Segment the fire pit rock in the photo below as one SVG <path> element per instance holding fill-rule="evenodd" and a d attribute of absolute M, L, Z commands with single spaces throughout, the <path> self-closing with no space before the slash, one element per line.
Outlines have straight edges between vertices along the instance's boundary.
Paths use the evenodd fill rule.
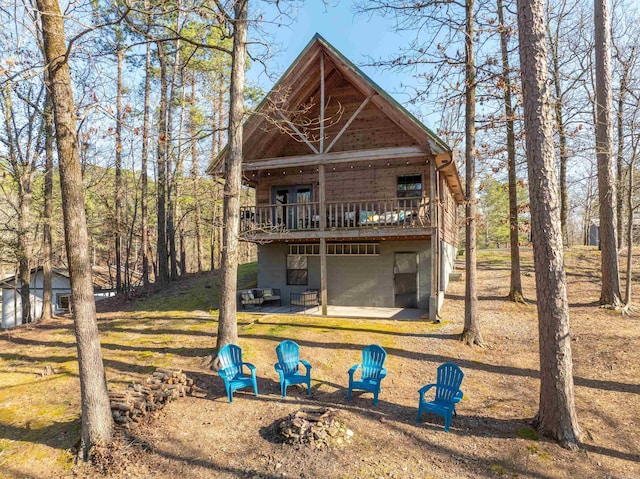
<path fill-rule="evenodd" d="M 339 411 L 333 408 L 322 408 L 301 410 L 291 414 L 279 423 L 278 429 L 283 442 L 293 445 L 309 445 L 314 448 L 320 449 L 341 446 L 350 443 L 353 433 L 346 425 L 344 421 L 339 415 Z"/>

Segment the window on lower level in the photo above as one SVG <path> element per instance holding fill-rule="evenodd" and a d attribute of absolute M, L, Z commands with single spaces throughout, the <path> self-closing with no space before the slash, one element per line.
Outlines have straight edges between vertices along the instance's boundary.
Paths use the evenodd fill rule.
<path fill-rule="evenodd" d="M 307 257 L 303 255 L 287 255 L 287 285 L 308 285 L 308 268 Z"/>
<path fill-rule="evenodd" d="M 70 295 L 66 294 L 61 294 L 56 296 L 56 304 L 58 309 L 60 310 L 64 310 L 69 311 L 70 309 Z"/>

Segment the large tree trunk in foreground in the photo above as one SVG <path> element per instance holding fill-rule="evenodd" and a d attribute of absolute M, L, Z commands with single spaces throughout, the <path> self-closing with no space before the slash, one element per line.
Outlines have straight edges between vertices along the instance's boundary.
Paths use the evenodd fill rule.
<path fill-rule="evenodd" d="M 218 334 L 216 347 L 218 351 L 226 344 L 237 342 L 236 300 L 239 236 L 239 218 L 241 182 L 245 72 L 246 58 L 247 17 L 248 0 L 239 0 L 234 7 L 235 17 L 234 26 L 230 99 L 228 143 L 228 151 L 225 163 L 224 209 L 223 218 L 224 229 L 223 233 L 222 272 L 222 284 Z"/>
<path fill-rule="evenodd" d="M 562 236 L 560 225 L 558 195 L 552 126 L 552 119 L 547 79 L 548 74 L 543 7 L 544 0 L 518 0 L 518 20 L 526 137 L 526 148 L 529 178 L 533 243 L 539 329 L 540 367 L 540 404 L 536 420 L 539 431 L 544 435 L 557 440 L 566 447 L 576 448 L 580 438 L 580 432 L 575 411 L 568 307 Z"/>
<path fill-rule="evenodd" d="M 110 443 L 112 438 L 112 419 L 102 358 L 96 317 L 87 232 L 81 168 L 78 147 L 75 112 L 64 32 L 63 18 L 57 0 L 36 0 L 42 24 L 43 42 L 50 83 L 55 125 L 60 176 L 66 249 L 71 283 L 72 308 L 78 355 L 82 413 L 82 424 L 81 429 L 83 454 L 86 459 L 92 446 Z"/>
<path fill-rule="evenodd" d="M 608 0 L 594 0 L 596 87 L 596 151 L 598 170 L 599 207 L 602 281 L 600 303 L 614 307 L 620 307 L 622 303 L 620 289 L 615 211 L 616 205 L 616 192 L 612 150 L 613 142 L 611 64 L 611 55 L 610 46 L 611 38 L 609 4 Z"/>
<path fill-rule="evenodd" d="M 465 231 L 466 251 L 466 259 L 465 318 L 462 336 L 463 342 L 469 345 L 477 344 L 483 345 L 478 314 L 476 259 L 476 198 L 475 145 L 475 105 L 476 101 L 475 94 L 475 64 L 473 47 L 474 25 L 474 0 L 466 0 L 466 28 L 465 43 L 466 57 L 465 61 L 466 79 L 465 95 L 466 101 L 465 115 L 466 147 L 465 151 L 466 173 L 466 227 Z"/>

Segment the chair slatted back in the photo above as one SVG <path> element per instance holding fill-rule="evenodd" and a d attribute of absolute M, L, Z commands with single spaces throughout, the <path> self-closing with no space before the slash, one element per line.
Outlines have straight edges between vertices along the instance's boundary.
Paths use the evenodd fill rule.
<path fill-rule="evenodd" d="M 362 380 L 373 379 L 377 379 L 379 376 L 384 364 L 387 354 L 383 348 L 377 345 L 373 344 L 364 348 L 362 352 Z"/>
<path fill-rule="evenodd" d="M 242 351 L 239 346 L 232 344 L 227 344 L 219 351 L 218 356 L 220 363 L 220 368 L 226 372 L 230 378 L 234 378 L 238 376 L 242 373 Z"/>
<path fill-rule="evenodd" d="M 439 366 L 437 370 L 437 380 L 435 396 L 436 401 L 452 402 L 455 396 L 458 391 L 464 376 L 464 374 L 460 368 L 454 363 L 448 362 Z"/>
<path fill-rule="evenodd" d="M 276 347 L 276 351 L 279 363 L 282 367 L 285 374 L 295 373 L 298 371 L 299 357 L 299 348 L 298 344 L 290 340 L 285 340 Z"/>

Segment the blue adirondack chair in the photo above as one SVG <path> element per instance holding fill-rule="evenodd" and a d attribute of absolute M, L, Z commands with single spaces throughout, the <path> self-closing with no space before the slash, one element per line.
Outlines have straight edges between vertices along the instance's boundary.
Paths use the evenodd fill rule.
<path fill-rule="evenodd" d="M 289 385 L 305 383 L 307 386 L 309 396 L 311 394 L 310 383 L 311 379 L 310 374 L 312 367 L 310 363 L 299 358 L 299 345 L 293 341 L 289 340 L 285 340 L 276 347 L 278 362 L 273 366 L 279 375 L 280 379 L 281 393 L 283 398 L 286 398 L 286 390 Z M 306 373 L 301 374 L 299 364 L 305 365 Z"/>
<path fill-rule="evenodd" d="M 242 361 L 242 351 L 240 347 L 232 344 L 227 344 L 219 351 L 218 356 L 220 367 L 218 373 L 224 382 L 230 404 L 233 402 L 233 391 L 246 387 L 253 386 L 254 393 L 258 397 L 258 391 L 256 377 L 256 369 L 254 365 Z M 243 371 L 244 365 L 248 368 L 250 375 L 245 375 Z"/>
<path fill-rule="evenodd" d="M 350 402 L 353 389 L 368 391 L 374 393 L 374 406 L 377 405 L 381 381 L 386 376 L 387 372 L 383 365 L 387 355 L 385 350 L 377 345 L 373 344 L 365 347 L 362 351 L 362 363 L 353 366 L 348 370 L 349 378 L 348 399 Z M 360 381 L 354 380 L 354 374 L 360 366 L 362 368 Z"/>
<path fill-rule="evenodd" d="M 463 393 L 459 388 L 463 378 L 464 374 L 460 368 L 454 363 L 448 362 L 439 366 L 437 370 L 437 382 L 434 384 L 429 384 L 419 389 L 420 396 L 416 424 L 418 424 L 422 413 L 428 412 L 444 417 L 444 429 L 447 433 L 451 421 L 452 415 L 456 415 L 455 405 L 462 399 Z M 425 401 L 425 393 L 435 386 L 435 397 L 433 401 Z"/>

